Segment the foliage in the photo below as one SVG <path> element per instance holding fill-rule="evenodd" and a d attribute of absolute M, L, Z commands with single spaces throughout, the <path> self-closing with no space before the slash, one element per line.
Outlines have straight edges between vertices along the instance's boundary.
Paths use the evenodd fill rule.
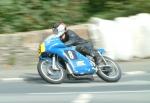
<path fill-rule="evenodd" d="M 113 19 L 114 17 L 121 16 L 126 16 L 135 14 L 143 12 L 150 12 L 150 4 L 149 0 L 0 0 L 0 33 L 8 33 L 24 31 L 37 30 L 49 28 L 52 24 L 58 21 L 63 21 L 68 24 L 74 24 L 78 23 L 85 22 L 92 16 L 95 16 L 103 18 Z"/>

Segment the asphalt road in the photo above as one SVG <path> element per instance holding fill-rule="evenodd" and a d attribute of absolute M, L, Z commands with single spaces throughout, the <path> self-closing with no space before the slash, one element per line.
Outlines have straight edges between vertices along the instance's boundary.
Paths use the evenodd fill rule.
<path fill-rule="evenodd" d="M 141 59 L 143 60 L 139 60 L 127 62 L 119 62 L 123 72 L 122 77 L 122 78 L 119 82 L 115 83 L 107 83 L 97 77 L 96 76 L 94 81 L 88 80 L 67 80 L 63 82 L 65 83 L 55 85 L 53 84 L 49 84 L 42 80 L 37 73 L 36 69 L 20 69 L 22 70 L 15 69 L 9 70 L 1 69 L 0 72 L 0 103 L 150 103 L 150 59 Z"/>

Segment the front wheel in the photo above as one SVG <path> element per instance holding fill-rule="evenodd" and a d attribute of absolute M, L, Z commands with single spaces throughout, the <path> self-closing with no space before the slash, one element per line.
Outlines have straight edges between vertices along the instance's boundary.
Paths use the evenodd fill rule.
<path fill-rule="evenodd" d="M 121 76 L 121 71 L 120 67 L 115 61 L 108 57 L 104 56 L 104 60 L 101 60 L 100 63 L 97 68 L 98 68 L 97 75 L 105 81 L 110 82 L 118 82 L 116 81 L 120 80 Z"/>
<path fill-rule="evenodd" d="M 38 71 L 40 76 L 46 81 L 49 83 L 55 84 L 59 84 L 62 83 L 65 77 L 65 73 L 63 68 L 58 64 L 60 63 L 57 63 L 57 67 L 58 69 L 57 70 L 52 68 L 52 61 L 48 60 L 42 60 L 41 62 L 40 60 L 37 66 Z"/>

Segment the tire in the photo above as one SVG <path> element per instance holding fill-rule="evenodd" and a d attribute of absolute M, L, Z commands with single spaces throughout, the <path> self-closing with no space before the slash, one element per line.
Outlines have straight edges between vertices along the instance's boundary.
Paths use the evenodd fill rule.
<path fill-rule="evenodd" d="M 107 63 L 112 63 L 107 65 L 111 65 L 109 66 L 111 67 L 98 67 L 97 75 L 105 81 L 108 82 L 116 82 L 120 80 L 122 72 L 121 74 L 121 71 L 120 66 L 113 60 L 111 58 L 104 56 L 104 60 L 105 59 Z M 106 64 L 102 59 L 99 66 L 104 65 L 106 65 Z M 114 72 L 113 71 L 114 69 L 116 74 L 114 76 L 110 76 L 110 73 Z M 107 70 L 109 68 L 112 70 L 108 72 L 109 71 L 102 71 L 106 69 Z"/>
<path fill-rule="evenodd" d="M 59 65 L 56 66 L 60 69 L 58 70 L 56 70 L 52 69 L 52 68 L 51 64 L 53 63 L 47 60 L 42 60 L 41 62 L 40 60 L 37 66 L 38 72 L 39 74 L 46 82 L 54 84 L 59 84 L 63 82 L 65 77 L 65 72 L 63 68 L 58 64 L 60 63 L 55 63 Z M 54 77 L 54 72 L 56 75 L 56 72 L 60 72 L 61 76 L 60 74 L 60 78 L 59 76 L 56 80 L 56 78 L 52 78 L 53 75 Z M 44 63 L 50 66 L 48 69 L 48 67 L 44 68 L 43 65 L 44 67 Z"/>

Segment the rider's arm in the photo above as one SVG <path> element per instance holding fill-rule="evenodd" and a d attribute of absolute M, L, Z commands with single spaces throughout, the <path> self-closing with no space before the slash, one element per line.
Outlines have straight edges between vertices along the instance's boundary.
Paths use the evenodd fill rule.
<path fill-rule="evenodd" d="M 76 35 L 73 31 L 69 30 L 67 32 L 68 37 L 68 41 L 65 42 L 66 47 L 67 46 L 71 46 L 76 44 L 77 40 L 77 39 Z"/>
<path fill-rule="evenodd" d="M 66 46 L 71 46 L 75 44 L 76 42 L 77 41 L 70 39 L 72 40 L 70 40 L 66 42 L 65 43 Z"/>

